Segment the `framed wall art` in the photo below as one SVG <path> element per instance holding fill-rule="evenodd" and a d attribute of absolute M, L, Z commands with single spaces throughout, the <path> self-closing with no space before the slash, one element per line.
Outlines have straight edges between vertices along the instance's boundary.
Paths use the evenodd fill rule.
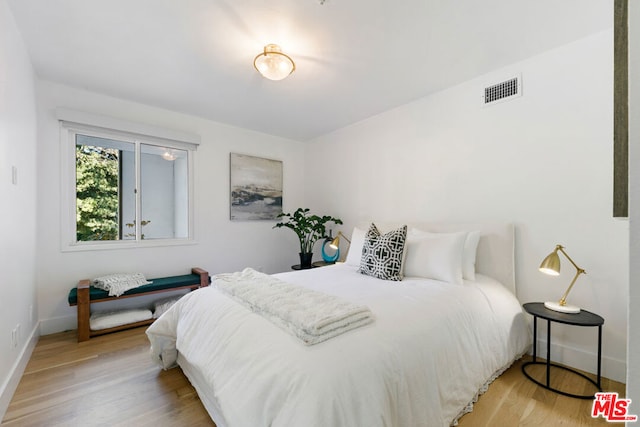
<path fill-rule="evenodd" d="M 282 211 L 283 169 L 282 161 L 240 154 L 230 153 L 230 220 L 274 220 Z"/>

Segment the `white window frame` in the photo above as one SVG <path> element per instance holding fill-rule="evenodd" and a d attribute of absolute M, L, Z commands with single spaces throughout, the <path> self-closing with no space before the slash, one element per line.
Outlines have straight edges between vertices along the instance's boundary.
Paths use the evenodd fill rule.
<path fill-rule="evenodd" d="M 194 231 L 194 185 L 195 153 L 198 144 L 192 141 L 198 137 L 188 136 L 181 140 L 175 139 L 175 132 L 135 124 L 114 119 L 73 112 L 70 115 L 66 109 L 59 117 L 60 121 L 61 167 L 62 186 L 61 191 L 61 248 L 62 252 L 168 246 L 195 244 Z M 93 241 L 87 242 L 77 241 L 76 226 L 76 140 L 77 134 L 124 141 L 135 144 L 136 160 L 136 188 L 140 188 L 139 182 L 140 178 L 140 145 L 145 144 L 185 150 L 188 157 L 188 234 L 187 238 L 141 239 L 141 227 L 136 227 L 136 240 Z M 136 191 L 136 218 L 140 218 L 140 192 Z M 74 119 L 81 117 L 85 123 L 60 119 L 69 116 Z M 134 132 L 141 129 L 145 130 L 145 134 Z"/>

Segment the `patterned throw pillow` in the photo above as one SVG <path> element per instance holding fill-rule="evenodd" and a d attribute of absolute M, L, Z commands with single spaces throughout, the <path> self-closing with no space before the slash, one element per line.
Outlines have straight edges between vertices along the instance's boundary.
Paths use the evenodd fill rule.
<path fill-rule="evenodd" d="M 386 280 L 400 281 L 403 277 L 402 272 L 402 264 L 407 231 L 406 225 L 398 229 L 394 230 L 382 235 L 374 224 L 372 223 L 366 235 L 363 247 L 359 271 L 360 273 Z"/>

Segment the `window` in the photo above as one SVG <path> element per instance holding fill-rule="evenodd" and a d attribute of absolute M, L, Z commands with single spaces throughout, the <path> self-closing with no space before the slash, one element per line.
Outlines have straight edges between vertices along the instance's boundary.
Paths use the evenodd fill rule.
<path fill-rule="evenodd" d="M 65 235 L 62 247 L 70 250 L 112 247 L 123 247 L 179 243 L 192 240 L 192 154 L 196 147 L 194 144 L 62 121 L 63 171 L 66 175 L 63 185 L 66 195 L 63 200 L 63 216 Z"/>

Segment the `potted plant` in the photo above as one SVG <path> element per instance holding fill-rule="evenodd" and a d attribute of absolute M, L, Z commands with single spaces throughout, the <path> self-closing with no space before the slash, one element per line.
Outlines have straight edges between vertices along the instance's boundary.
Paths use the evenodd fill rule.
<path fill-rule="evenodd" d="M 300 246 L 300 264 L 301 268 L 310 268 L 313 254 L 313 249 L 316 242 L 320 239 L 326 237 L 326 223 L 331 222 L 338 224 L 342 224 L 341 219 L 328 216 L 311 215 L 309 208 L 298 208 L 294 213 L 282 213 L 277 216 L 285 219 L 281 222 L 275 224 L 273 228 L 287 227 L 293 230 L 299 238 Z"/>

